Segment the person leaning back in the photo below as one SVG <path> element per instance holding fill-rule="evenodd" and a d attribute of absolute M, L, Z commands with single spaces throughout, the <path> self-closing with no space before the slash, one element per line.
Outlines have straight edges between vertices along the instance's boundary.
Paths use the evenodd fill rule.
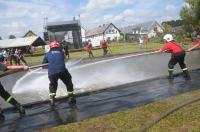
<path fill-rule="evenodd" d="M 156 51 L 155 52 L 155 53 L 164 52 L 171 52 L 172 54 L 171 58 L 168 63 L 168 69 L 169 75 L 169 79 L 173 79 L 173 75 L 174 67 L 178 62 L 184 74 L 185 79 L 190 80 L 190 77 L 188 69 L 186 66 L 185 61 L 184 63 L 185 57 L 185 52 L 183 48 L 175 42 L 172 35 L 170 34 L 166 34 L 163 39 L 167 42 L 166 43 L 160 50 Z"/>
<path fill-rule="evenodd" d="M 58 85 L 58 79 L 61 79 L 62 81 L 65 85 L 66 86 L 69 98 L 69 105 L 75 105 L 76 103 L 74 92 L 73 84 L 72 81 L 72 77 L 68 70 L 66 69 L 65 64 L 64 57 L 65 59 L 63 50 L 59 48 L 60 46 L 59 42 L 55 41 L 54 41 L 50 43 L 50 51 L 45 54 L 43 61 L 43 63 L 48 63 L 48 77 L 50 82 L 49 86 L 49 90 L 50 102 L 53 107 L 55 103 L 55 98 Z"/>

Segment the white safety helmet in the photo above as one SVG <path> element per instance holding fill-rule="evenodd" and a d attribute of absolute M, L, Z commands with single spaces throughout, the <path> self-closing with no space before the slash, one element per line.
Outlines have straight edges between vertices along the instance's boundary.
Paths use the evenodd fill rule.
<path fill-rule="evenodd" d="M 171 34 L 167 34 L 162 38 L 168 42 L 174 40 L 172 35 Z"/>

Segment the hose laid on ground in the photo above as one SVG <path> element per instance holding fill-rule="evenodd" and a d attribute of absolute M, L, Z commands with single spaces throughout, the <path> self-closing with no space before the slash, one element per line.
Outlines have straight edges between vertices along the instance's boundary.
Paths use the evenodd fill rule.
<path fill-rule="evenodd" d="M 0 77 L 4 77 L 4 76 L 12 74 L 23 70 L 16 69 L 18 70 L 8 70 L 0 74 Z M 40 67 L 44 67 L 48 65 L 49 64 L 40 64 L 38 65 L 30 66 L 29 69 L 39 68 Z"/>
<path fill-rule="evenodd" d="M 165 118 L 169 115 L 182 108 L 187 105 L 194 103 L 198 101 L 200 101 L 200 97 L 196 97 L 198 98 L 194 98 L 177 106 L 171 109 L 160 116 L 148 124 L 143 127 L 140 131 L 141 132 L 146 132 L 148 128 L 149 129 L 150 128 L 160 121 Z"/>

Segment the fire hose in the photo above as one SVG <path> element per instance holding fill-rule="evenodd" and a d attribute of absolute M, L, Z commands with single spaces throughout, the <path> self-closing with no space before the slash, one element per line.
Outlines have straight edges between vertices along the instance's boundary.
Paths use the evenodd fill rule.
<path fill-rule="evenodd" d="M 187 105 L 194 103 L 198 101 L 200 101 L 200 97 L 195 97 L 197 98 L 193 98 L 188 101 L 184 102 L 183 103 L 176 106 L 164 113 L 154 120 L 143 127 L 140 131 L 141 132 L 145 132 L 152 127 L 157 123 L 171 114 L 186 106 Z"/>
<path fill-rule="evenodd" d="M 22 71 L 23 70 L 16 69 L 18 70 L 8 70 L 0 74 L 0 77 L 4 77 L 4 76 L 8 75 Z M 30 66 L 29 69 L 33 69 L 43 67 L 48 66 L 48 64 L 40 64 L 38 65 Z"/>

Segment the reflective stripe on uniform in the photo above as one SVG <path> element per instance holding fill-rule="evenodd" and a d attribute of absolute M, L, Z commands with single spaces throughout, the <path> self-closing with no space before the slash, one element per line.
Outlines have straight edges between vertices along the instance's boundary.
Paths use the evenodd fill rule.
<path fill-rule="evenodd" d="M 11 96 L 5 101 L 9 103 L 10 101 L 13 97 Z"/>
<path fill-rule="evenodd" d="M 49 96 L 55 96 L 57 94 L 55 93 L 49 93 Z"/>
<path fill-rule="evenodd" d="M 168 69 L 168 71 L 174 71 L 174 69 Z"/>
<path fill-rule="evenodd" d="M 74 91 L 68 91 L 68 93 L 69 95 L 74 94 Z"/>
<path fill-rule="evenodd" d="M 188 68 L 183 68 L 185 69 L 181 69 L 184 71 L 188 70 Z"/>

